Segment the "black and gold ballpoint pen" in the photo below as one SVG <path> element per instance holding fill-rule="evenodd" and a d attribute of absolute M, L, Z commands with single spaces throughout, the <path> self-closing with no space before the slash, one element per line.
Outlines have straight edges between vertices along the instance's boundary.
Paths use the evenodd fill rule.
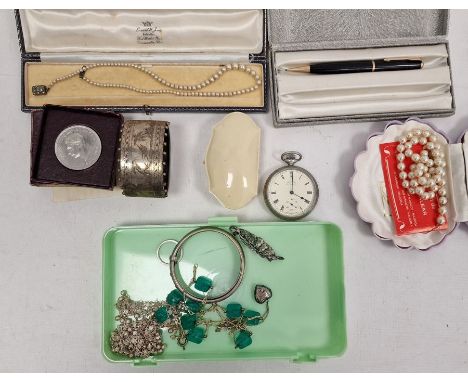
<path fill-rule="evenodd" d="M 322 75 L 333 74 L 341 74 L 356 73 L 389 71 L 410 70 L 423 69 L 424 62 L 420 59 L 403 58 L 405 59 L 384 59 L 366 60 L 344 61 L 337 61 L 323 62 L 283 67 L 279 69 L 289 72 L 305 73 Z"/>

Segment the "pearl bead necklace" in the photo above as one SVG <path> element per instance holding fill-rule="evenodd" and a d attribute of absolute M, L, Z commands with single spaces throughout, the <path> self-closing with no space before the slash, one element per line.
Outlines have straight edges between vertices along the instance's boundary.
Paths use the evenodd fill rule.
<path fill-rule="evenodd" d="M 192 85 L 184 85 L 173 83 L 163 78 L 156 73 L 148 69 L 141 65 L 128 63 L 114 62 L 108 62 L 106 63 L 98 63 L 90 65 L 86 65 L 79 69 L 67 75 L 56 78 L 48 85 L 35 85 L 32 90 L 34 95 L 44 95 L 48 93 L 53 86 L 60 82 L 68 80 L 76 76 L 78 76 L 89 84 L 94 86 L 106 88 L 118 88 L 127 89 L 138 93 L 149 94 L 170 94 L 175 96 L 196 97 L 232 97 L 256 91 L 262 83 L 260 76 L 253 70 L 249 67 L 243 64 L 229 64 L 221 66 L 215 73 L 206 80 L 200 82 Z M 154 80 L 161 84 L 166 89 L 145 89 L 121 83 L 105 83 L 92 80 L 86 77 L 86 73 L 93 69 L 99 67 L 125 67 L 137 70 L 149 76 Z M 203 89 L 216 82 L 226 73 L 230 71 L 236 71 L 243 72 L 249 75 L 253 78 L 254 82 L 252 86 L 237 90 L 216 92 L 201 91 Z"/>
<path fill-rule="evenodd" d="M 416 128 L 399 138 L 399 143 L 396 156 L 398 162 L 397 166 L 402 186 L 407 189 L 410 194 L 417 195 L 423 200 L 430 200 L 437 197 L 439 206 L 438 211 L 437 224 L 441 225 L 446 222 L 447 206 L 448 201 L 445 176 L 446 174 L 446 162 L 444 159 L 445 155 L 441 149 L 441 145 L 437 141 L 437 136 L 426 130 Z M 415 153 L 412 148 L 415 144 L 420 144 L 424 146 L 420 153 Z M 413 163 L 409 167 L 410 172 L 406 172 L 406 165 L 404 162 L 406 158 L 410 158 Z"/>

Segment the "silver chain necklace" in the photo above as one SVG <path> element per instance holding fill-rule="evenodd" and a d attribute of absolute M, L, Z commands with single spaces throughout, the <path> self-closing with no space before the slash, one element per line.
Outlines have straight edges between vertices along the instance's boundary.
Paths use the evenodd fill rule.
<path fill-rule="evenodd" d="M 125 89 L 144 94 L 170 94 L 175 96 L 192 97 L 232 97 L 256 91 L 262 83 L 260 76 L 253 70 L 249 67 L 243 64 L 231 64 L 223 65 L 211 76 L 207 79 L 196 84 L 188 85 L 183 85 L 170 82 L 160 76 L 156 73 L 148 69 L 141 65 L 128 63 L 111 62 L 105 63 L 98 63 L 90 65 L 86 65 L 79 69 L 68 74 L 55 79 L 47 85 L 36 85 L 32 86 L 32 93 L 36 96 L 46 95 L 57 83 L 68 80 L 74 77 L 78 76 L 87 83 L 93 86 L 105 88 L 118 88 Z M 87 77 L 86 74 L 93 69 L 104 67 L 126 67 L 135 69 L 147 75 L 166 88 L 160 89 L 145 89 L 121 83 L 106 83 L 95 81 Z M 252 77 L 255 82 L 252 86 L 237 90 L 217 92 L 202 91 L 207 87 L 221 79 L 222 76 L 229 71 L 235 71 L 244 72 Z"/>

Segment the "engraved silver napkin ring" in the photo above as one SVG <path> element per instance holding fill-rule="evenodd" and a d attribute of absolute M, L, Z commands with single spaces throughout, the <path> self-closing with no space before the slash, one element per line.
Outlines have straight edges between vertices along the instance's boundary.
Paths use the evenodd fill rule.
<path fill-rule="evenodd" d="M 151 197 L 162 198 L 166 197 L 168 192 L 169 176 L 170 145 L 169 122 L 163 121 L 141 120 L 130 120 L 125 122 L 122 130 L 118 157 L 117 172 L 117 186 L 121 188 L 125 196 Z"/>

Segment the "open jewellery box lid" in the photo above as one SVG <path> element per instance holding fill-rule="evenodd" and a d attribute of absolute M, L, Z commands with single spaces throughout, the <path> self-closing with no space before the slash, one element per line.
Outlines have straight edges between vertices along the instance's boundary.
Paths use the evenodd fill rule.
<path fill-rule="evenodd" d="M 411 45 L 446 42 L 448 27 L 449 10 L 440 9 L 376 9 L 316 10 L 312 9 L 290 10 L 281 10 L 269 10 L 269 43 L 275 49 L 295 51 L 300 50 L 354 48 L 377 46 L 402 45 Z"/>
<path fill-rule="evenodd" d="M 334 224 L 315 222 L 238 223 L 236 218 L 217 218 L 209 220 L 207 225 L 188 224 L 180 225 L 117 227 L 107 231 L 103 240 L 103 320 L 102 343 L 104 356 L 111 362 L 132 362 L 137 365 L 152 365 L 161 361 L 268 359 L 288 359 L 296 361 L 314 361 L 318 358 L 342 355 L 346 347 L 346 331 L 342 239 L 341 230 Z M 227 230 L 234 224 L 260 236 L 272 246 L 278 255 L 284 256 L 285 260 L 269 262 L 243 246 L 246 260 L 244 278 L 240 286 L 233 295 L 218 304 L 223 308 L 230 302 L 237 302 L 246 308 L 259 310 L 265 308 L 254 301 L 253 293 L 254 285 L 261 284 L 270 287 L 273 295 L 269 303 L 269 316 L 259 325 L 251 327 L 253 344 L 243 350 L 235 349 L 232 338 L 224 331 L 216 333 L 213 328 L 209 329 L 207 338 L 199 345 L 189 343 L 184 351 L 164 330 L 162 339 L 167 347 L 161 355 L 142 360 L 131 359 L 111 351 L 109 338 L 116 325 L 117 310 L 115 304 L 122 290 L 126 290 L 133 300 L 163 300 L 174 287 L 168 268 L 157 259 L 156 249 L 161 242 L 167 239 L 178 240 L 192 230 L 201 226 L 215 226 Z M 200 235 L 201 245 L 209 252 L 211 239 L 203 239 Z"/>
<path fill-rule="evenodd" d="M 15 11 L 19 42 L 23 61 L 62 62 L 105 62 L 109 61 L 179 63 L 217 63 L 244 62 L 259 63 L 264 66 L 264 80 L 266 76 L 267 12 L 261 9 L 239 10 L 172 10 L 168 9 L 136 10 L 38 10 L 29 9 Z M 144 110 L 187 111 L 205 110 L 216 111 L 240 110 L 245 111 L 266 111 L 268 107 L 266 88 L 266 81 L 264 81 L 264 105 L 249 107 L 152 107 L 111 107 L 116 111 L 140 111 Z M 29 111 L 35 107 L 26 106 L 23 98 L 23 111 Z"/>

